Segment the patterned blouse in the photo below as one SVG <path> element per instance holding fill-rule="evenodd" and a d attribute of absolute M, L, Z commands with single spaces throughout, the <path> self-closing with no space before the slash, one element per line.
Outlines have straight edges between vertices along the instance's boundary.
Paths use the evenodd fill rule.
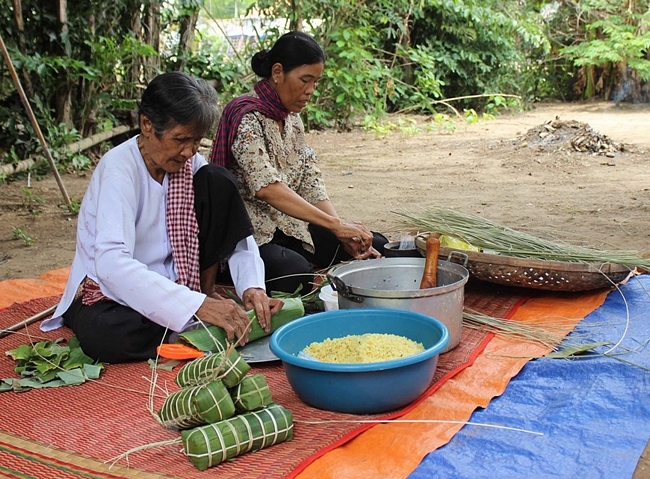
<path fill-rule="evenodd" d="M 306 249 L 313 252 L 313 242 L 309 233 L 307 223 L 287 215 L 255 197 L 255 193 L 264 187 L 275 182 L 282 182 L 308 202 L 312 204 L 329 199 L 314 150 L 305 143 L 304 125 L 299 115 L 291 112 L 284 122 L 284 130 L 281 134 L 279 125 L 259 112 L 255 111 L 244 116 L 238 128 L 236 137 L 232 146 L 233 159 L 229 167 L 236 178 L 254 228 L 254 237 L 259 246 L 270 242 L 277 228 L 286 234 L 302 241 Z"/>

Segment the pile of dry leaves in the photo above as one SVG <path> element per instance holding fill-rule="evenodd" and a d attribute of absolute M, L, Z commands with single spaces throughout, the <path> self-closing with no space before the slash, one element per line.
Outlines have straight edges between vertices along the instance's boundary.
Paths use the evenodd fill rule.
<path fill-rule="evenodd" d="M 586 123 L 574 120 L 564 121 L 557 117 L 555 119 L 530 129 L 520 140 L 526 146 L 543 150 L 548 148 L 561 149 L 569 148 L 575 151 L 607 156 L 612 158 L 617 153 L 627 151 L 624 144 L 615 142 L 594 130 Z"/>

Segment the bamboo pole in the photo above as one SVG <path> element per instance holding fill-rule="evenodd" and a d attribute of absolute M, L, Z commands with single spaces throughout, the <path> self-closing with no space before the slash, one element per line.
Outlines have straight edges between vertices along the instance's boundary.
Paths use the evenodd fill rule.
<path fill-rule="evenodd" d="M 73 143 L 69 143 L 66 147 L 71 153 L 76 153 L 87 149 L 104 141 L 109 140 L 115 136 L 132 131 L 136 131 L 138 129 L 127 125 L 121 125 L 82 139 Z M 26 171 L 33 167 L 38 162 L 43 160 L 42 156 L 34 158 L 27 158 L 16 163 L 5 165 L 0 165 L 0 176 L 9 176 L 22 171 Z"/>
<path fill-rule="evenodd" d="M 51 314 L 55 311 L 57 305 L 54 305 L 36 314 L 5 329 L 0 329 L 0 338 L 4 337 L 25 327 L 32 324 L 41 319 L 42 319 Z"/>
<path fill-rule="evenodd" d="M 76 153 L 82 151 L 121 134 L 138 130 L 128 125 L 121 125 L 108 130 L 104 131 L 78 141 L 68 144 L 66 147 L 69 152 Z M 44 159 L 41 157 L 25 159 L 13 164 L 0 165 L 0 176 L 4 175 L 9 176 L 13 174 L 28 170 L 33 167 L 36 163 Z"/>
<path fill-rule="evenodd" d="M 0 165 L 0 176 L 9 176 L 16 173 L 23 171 L 27 171 L 37 163 L 37 159 L 30 158 L 28 159 L 22 160 L 14 164 L 10 164 Z"/>
<path fill-rule="evenodd" d="M 39 125 L 36 119 L 30 104 L 26 96 L 8 52 L 5 44 L 1 35 L 0 36 L 0 47 L 9 69 L 16 88 L 26 109 L 33 127 L 39 139 L 42 148 L 45 153 L 60 190 L 64 198 L 66 205 L 71 206 L 71 200 L 63 184 L 55 163 Z"/>
<path fill-rule="evenodd" d="M 72 153 L 76 153 L 85 150 L 102 142 L 121 134 L 136 130 L 137 129 L 127 125 L 121 125 L 108 130 L 103 131 L 82 139 L 76 142 L 67 145 L 67 150 Z"/>

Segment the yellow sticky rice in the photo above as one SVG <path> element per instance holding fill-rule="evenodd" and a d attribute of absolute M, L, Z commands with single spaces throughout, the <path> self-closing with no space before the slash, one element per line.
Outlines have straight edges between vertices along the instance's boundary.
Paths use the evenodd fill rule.
<path fill-rule="evenodd" d="M 392 360 L 412 355 L 424 351 L 423 345 L 419 343 L 402 336 L 391 334 L 367 333 L 360 335 L 351 335 L 340 338 L 332 339 L 328 338 L 321 342 L 313 342 L 305 348 L 303 352 L 323 362 L 338 363 L 368 363 Z"/>

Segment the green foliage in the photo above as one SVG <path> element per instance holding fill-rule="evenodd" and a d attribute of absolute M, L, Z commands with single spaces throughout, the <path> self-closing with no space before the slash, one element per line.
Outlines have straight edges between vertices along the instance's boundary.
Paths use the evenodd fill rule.
<path fill-rule="evenodd" d="M 47 0 L 32 0 L 28 2 L 18 2 L 0 12 L 0 32 L 7 43 L 8 50 L 40 127 L 49 144 L 60 145 L 62 141 L 61 134 L 76 131 L 80 136 L 87 136 L 115 122 L 114 111 L 126 107 L 133 108 L 140 89 L 142 60 L 155 55 L 155 49 L 142 41 L 138 33 L 131 30 L 138 25 L 134 21 L 146 7 L 138 2 L 119 1 L 106 3 L 99 0 L 66 3 L 67 25 L 62 25 L 58 17 L 58 3 Z M 38 153 L 39 147 L 36 136 L 20 98 L 7 70 L 3 69 L 0 93 L 0 150 L 6 151 L 12 145 L 18 158 L 23 159 Z M 91 163 L 82 156 L 61 159 L 64 165 L 71 168 L 87 168 Z M 23 30 L 18 29 L 13 10 L 15 5 L 22 6 Z M 6 157 L 2 162 L 11 161 Z"/>
<path fill-rule="evenodd" d="M 34 191 L 30 188 L 25 187 L 21 189 L 22 197 L 22 204 L 29 212 L 33 216 L 37 216 L 40 212 L 39 206 L 45 203 L 45 200 L 39 195 L 34 193 Z"/>
<path fill-rule="evenodd" d="M 359 28 L 355 29 L 343 29 L 332 33 L 324 75 L 314 96 L 313 102 L 305 110 L 308 125 L 331 126 L 346 127 L 352 119 L 359 114 L 370 113 L 376 116 L 381 115 L 385 110 L 385 102 L 382 94 L 386 87 L 386 79 L 390 77 L 389 73 L 378 59 L 373 56 L 366 46 L 371 40 L 373 33 L 370 28 Z M 346 68 L 340 68 L 344 63 Z"/>
<path fill-rule="evenodd" d="M 628 80 L 635 86 L 634 99 L 649 95 L 641 84 L 650 80 L 650 34 L 646 27 L 650 19 L 649 0 L 616 3 L 610 0 L 584 0 L 580 2 L 471 0 L 377 0 L 371 3 L 346 0 L 309 0 L 297 3 L 277 0 L 193 0 L 134 2 L 130 0 L 66 2 L 67 25 L 60 23 L 57 1 L 35 0 L 21 3 L 23 24 L 19 30 L 11 2 L 0 13 L 0 30 L 57 164 L 68 170 L 92 167 L 88 157 L 65 153 L 65 143 L 115 125 L 123 111 L 134 109 L 143 87 L 158 72 L 180 69 L 213 82 L 223 103 L 249 90 L 257 79 L 251 74 L 249 60 L 257 49 L 268 46 L 288 29 L 303 29 L 315 35 L 327 53 L 325 74 L 313 99 L 303 112 L 307 128 L 337 127 L 346 129 L 360 121 L 376 132 L 385 113 L 415 112 L 431 115 L 431 124 L 451 132 L 456 125 L 438 115 L 452 113 L 471 121 L 496 115 L 503 109 L 522 107 L 508 95 L 517 95 L 525 102 L 544 98 L 603 95 L 607 97 Z M 6 68 L 0 71 L 0 163 L 14 162 L 39 153 L 40 144 Z M 213 20 L 238 16 L 253 8 L 264 20 L 255 27 L 258 36 L 240 52 L 218 33 Z M 204 16 L 194 28 L 197 12 Z"/>
<path fill-rule="evenodd" d="M 398 116 L 396 120 L 383 118 L 379 119 L 368 114 L 361 123 L 361 127 L 366 131 L 373 132 L 378 139 L 384 138 L 390 134 L 396 132 L 409 136 L 428 131 L 436 131 L 444 133 L 453 133 L 457 128 L 455 120 L 447 114 L 443 113 L 436 113 L 431 115 L 423 122 L 410 117 Z"/>
<path fill-rule="evenodd" d="M 18 99 L 12 99 L 0 105 L 0 149 L 5 151 L 0 160 L 0 164 L 13 164 L 18 162 L 27 157 L 29 152 L 35 152 L 40 146 L 38 139 L 30 123 L 25 115 L 22 105 Z"/>
<path fill-rule="evenodd" d="M 199 41 L 197 49 L 187 59 L 185 71 L 194 76 L 208 80 L 214 83 L 215 89 L 220 93 L 223 104 L 235 97 L 251 90 L 253 85 L 254 79 L 249 73 L 248 61 L 244 60 L 244 55 L 236 56 L 229 54 L 227 45 L 213 37 L 203 36 Z"/>
<path fill-rule="evenodd" d="M 496 0 L 487 2 L 476 0 L 396 1 L 380 0 L 369 5 L 356 2 L 314 0 L 297 5 L 271 0 L 267 0 L 257 5 L 274 18 L 288 18 L 290 24 L 301 22 L 307 25 L 323 46 L 328 56 L 324 76 L 311 104 L 305 110 L 307 127 L 328 126 L 349 127 L 351 123 L 368 115 L 379 118 L 386 112 L 420 112 L 433 114 L 446 107 L 436 100 L 469 95 L 460 101 L 459 109 L 468 108 L 478 111 L 485 108 L 490 94 L 506 93 L 531 96 L 536 83 L 521 83 L 537 64 L 528 60 L 526 54 L 533 51 L 546 52 L 549 47 L 540 21 L 531 20 L 526 6 L 506 7 Z M 505 103 L 491 108 L 507 108 L 509 103 Z"/>
<path fill-rule="evenodd" d="M 502 95 L 495 95 L 489 97 L 485 107 L 485 113 L 490 115 L 495 116 L 503 109 L 516 109 L 521 107 L 521 99 L 517 97 L 506 97 Z"/>
<path fill-rule="evenodd" d="M 558 8 L 548 8 L 545 17 L 548 27 L 548 34 L 554 45 L 554 55 L 545 64 L 557 72 L 558 88 L 566 98 L 592 98 L 597 96 L 618 101 L 625 100 L 637 102 L 650 100 L 650 95 L 644 85 L 650 78 L 650 67 L 647 55 L 650 36 L 647 31 L 650 2 L 646 0 L 631 2 L 614 2 L 607 0 L 586 0 L 577 3 L 563 2 L 553 5 Z"/>
<path fill-rule="evenodd" d="M 9 150 L 4 154 L 5 161 L 1 163 L 9 164 L 14 164 L 20 161 L 21 159 L 16 150 L 16 146 L 11 146 Z"/>
<path fill-rule="evenodd" d="M 587 25 L 586 30 L 591 38 L 583 42 L 563 48 L 560 52 L 573 61 L 576 66 L 597 66 L 602 67 L 610 64 L 624 64 L 637 72 L 642 79 L 646 81 L 650 80 L 650 60 L 646 57 L 650 44 L 650 31 L 640 29 L 639 26 L 646 24 L 650 21 L 650 12 L 626 16 L 610 15 L 606 19 L 595 21 Z"/>
<path fill-rule="evenodd" d="M 469 124 L 473 124 L 478 122 L 479 120 L 479 116 L 477 112 L 474 109 L 470 108 L 471 109 L 466 109 L 463 111 L 463 115 L 466 123 Z"/>
<path fill-rule="evenodd" d="M 11 378 L 0 380 L 0 392 L 12 391 L 23 392 L 35 388 L 56 387 L 81 384 L 90 379 L 98 379 L 103 369 L 103 365 L 94 361 L 83 353 L 76 337 L 71 337 L 67 345 L 62 345 L 63 340 L 51 341 L 43 341 L 32 344 L 25 344 L 5 353 L 16 362 L 15 372 L 20 375 L 20 379 Z"/>
<path fill-rule="evenodd" d="M 530 66 L 527 56 L 534 48 L 544 53 L 548 48 L 548 43 L 534 17 L 529 17 L 527 9 L 495 1 L 466 0 L 462 1 L 439 0 L 429 3 L 423 10 L 422 18 L 414 22 L 411 42 L 422 46 L 430 58 L 431 66 L 426 67 L 434 69 L 442 87 L 442 97 L 451 98 L 481 94 L 507 93 L 528 96 L 532 85 L 521 82 Z M 461 106 L 476 109 L 485 107 L 485 97 L 476 97 L 460 101 Z"/>
<path fill-rule="evenodd" d="M 86 87 L 87 96 L 90 102 L 84 105 L 80 115 L 86 114 L 86 116 L 97 115 L 101 118 L 107 118 L 112 120 L 111 110 L 119 108 L 135 108 L 139 95 L 139 83 L 125 81 L 141 59 L 156 56 L 156 50 L 151 46 L 144 43 L 129 32 L 117 38 L 105 36 L 99 36 L 88 39 L 84 43 L 92 53 L 90 60 L 90 75 L 86 78 L 89 82 Z"/>
<path fill-rule="evenodd" d="M 55 123 L 50 114 L 42 113 L 43 122 L 39 127 L 47 132 L 47 136 L 46 141 L 48 145 L 48 150 L 58 167 L 72 171 L 86 170 L 91 167 L 91 161 L 87 156 L 80 152 L 71 153 L 67 148 L 67 144 L 81 140 L 81 134 L 74 128 L 69 127 L 66 123 Z M 45 173 L 49 171 L 49 164 L 44 161 L 37 165 L 36 173 Z M 35 153 L 45 157 L 45 153 L 39 143 L 35 149 Z M 44 106 L 36 98 L 36 111 L 43 112 Z"/>
<path fill-rule="evenodd" d="M 255 0 L 204 0 L 204 8 L 209 12 L 212 17 L 216 19 L 225 19 L 238 18 L 246 12 L 251 7 L 255 5 Z"/>
<path fill-rule="evenodd" d="M 434 125 L 436 125 L 441 129 L 447 132 L 452 133 L 456 130 L 456 125 L 449 115 L 441 113 L 435 113 L 432 120 Z"/>
<path fill-rule="evenodd" d="M 419 133 L 423 131 L 422 126 L 418 125 L 416 120 L 411 118 L 398 118 L 397 123 L 389 120 L 380 120 L 368 114 L 361 123 L 362 128 L 366 131 L 372 131 L 377 139 L 383 138 L 389 135 L 390 133 L 398 131 L 407 135 L 411 135 Z"/>
<path fill-rule="evenodd" d="M 79 212 L 80 211 L 81 203 L 78 201 L 72 198 L 70 198 L 70 203 L 63 206 L 69 213 L 76 216 Z"/>
<path fill-rule="evenodd" d="M 16 239 L 21 240 L 24 242 L 25 246 L 30 246 L 34 244 L 34 239 L 26 232 L 22 229 L 20 228 L 14 227 L 12 228 L 13 232 L 13 238 Z"/>
<path fill-rule="evenodd" d="M 404 60 L 401 67 L 394 70 L 402 72 L 402 80 L 396 82 L 395 88 L 388 94 L 394 109 L 423 111 L 435 114 L 436 109 L 431 101 L 442 97 L 445 82 L 439 75 L 436 59 L 431 49 L 423 45 L 418 45 L 414 48 L 408 47 L 403 54 Z M 409 76 L 413 78 L 411 85 L 406 83 Z"/>

